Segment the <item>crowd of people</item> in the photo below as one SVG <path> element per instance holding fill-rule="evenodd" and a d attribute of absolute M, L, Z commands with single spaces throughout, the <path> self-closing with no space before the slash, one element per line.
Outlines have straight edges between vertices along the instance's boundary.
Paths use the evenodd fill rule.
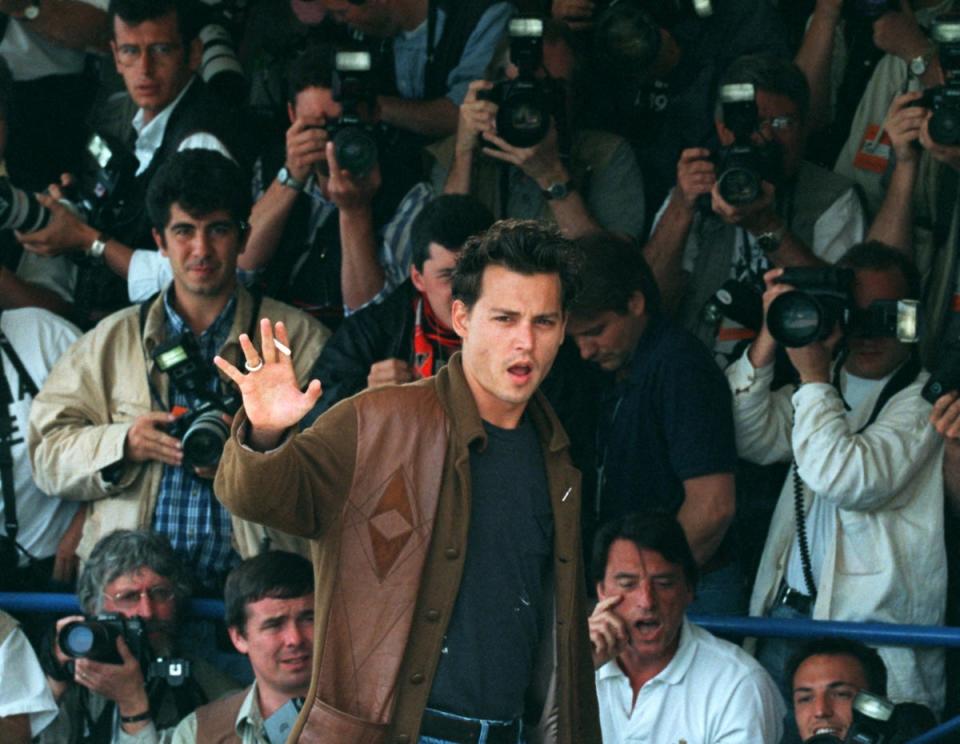
<path fill-rule="evenodd" d="M 944 626 L 958 623 L 960 488 L 960 14 L 953 1 L 613 0 L 0 0 L 0 591 L 75 593 L 82 614 L 0 613 L 0 742 L 64 743 L 574 744 L 849 741 L 862 726 L 902 741 L 959 712 L 960 662 L 935 646 L 869 646 L 842 638 L 718 639 L 686 614 Z M 223 617 L 188 612 L 190 598 L 222 600 Z"/>

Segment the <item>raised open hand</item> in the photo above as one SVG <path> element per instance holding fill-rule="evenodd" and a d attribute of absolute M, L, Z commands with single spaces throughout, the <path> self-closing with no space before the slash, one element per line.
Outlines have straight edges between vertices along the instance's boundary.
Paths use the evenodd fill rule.
<path fill-rule="evenodd" d="M 320 380 L 312 380 L 305 392 L 299 389 L 292 361 L 292 352 L 284 323 L 278 322 L 274 327 L 267 317 L 260 320 L 262 349 L 258 351 L 247 334 L 241 334 L 239 341 L 244 353 L 247 375 L 221 357 L 215 357 L 214 362 L 237 386 L 242 394 L 243 404 L 250 425 L 249 444 L 259 449 L 269 449 L 277 445 L 286 430 L 298 423 L 322 395 Z"/>

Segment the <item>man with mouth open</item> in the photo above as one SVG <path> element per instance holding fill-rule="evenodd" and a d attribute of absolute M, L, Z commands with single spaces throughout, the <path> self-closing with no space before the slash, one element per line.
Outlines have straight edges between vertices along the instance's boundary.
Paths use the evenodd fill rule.
<path fill-rule="evenodd" d="M 603 740 L 607 744 L 631 741 L 710 743 L 776 744 L 780 740 L 785 706 L 773 681 L 754 659 L 735 645 L 717 638 L 685 619 L 685 610 L 692 600 L 697 577 L 697 566 L 680 523 L 666 512 L 640 512 L 609 522 L 599 530 L 594 545 L 592 568 L 599 601 L 589 620 Z"/>
<path fill-rule="evenodd" d="M 311 690 L 290 741 L 330 744 L 444 744 L 457 742 L 591 744 L 600 742 L 590 657 L 580 542 L 580 479 L 568 456 L 569 440 L 538 387 L 549 371 L 563 338 L 576 267 L 570 243 L 539 222 L 506 220 L 466 242 L 452 276 L 452 324 L 463 346 L 436 375 L 416 382 L 371 388 L 331 408 L 302 433 L 291 433 L 322 393 L 316 380 L 302 393 L 284 348 L 288 345 L 286 327 L 263 320 L 259 349 L 241 335 L 248 375 L 219 357 L 216 364 L 238 384 L 244 399 L 215 482 L 215 493 L 234 514 L 312 539 L 316 572 L 316 649 Z"/>

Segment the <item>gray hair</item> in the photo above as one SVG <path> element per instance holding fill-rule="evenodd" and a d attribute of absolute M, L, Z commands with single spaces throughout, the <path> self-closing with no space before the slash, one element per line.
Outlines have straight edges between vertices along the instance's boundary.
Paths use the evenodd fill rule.
<path fill-rule="evenodd" d="M 119 577 L 134 573 L 143 568 L 148 568 L 172 583 L 178 609 L 182 606 L 192 593 L 192 583 L 189 573 L 175 553 L 166 536 L 144 530 L 118 530 L 103 537 L 95 546 L 84 566 L 77 585 L 77 599 L 85 614 L 95 614 L 103 611 L 103 593 L 106 586 Z"/>

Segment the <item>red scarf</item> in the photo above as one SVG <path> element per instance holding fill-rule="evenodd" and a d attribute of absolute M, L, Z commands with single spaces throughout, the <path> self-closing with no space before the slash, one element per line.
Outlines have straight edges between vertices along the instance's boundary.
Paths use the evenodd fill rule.
<path fill-rule="evenodd" d="M 413 301 L 414 320 L 413 365 L 418 379 L 432 376 L 438 369 L 444 365 L 449 357 L 461 347 L 461 339 L 438 319 L 426 296 L 419 292 Z"/>

